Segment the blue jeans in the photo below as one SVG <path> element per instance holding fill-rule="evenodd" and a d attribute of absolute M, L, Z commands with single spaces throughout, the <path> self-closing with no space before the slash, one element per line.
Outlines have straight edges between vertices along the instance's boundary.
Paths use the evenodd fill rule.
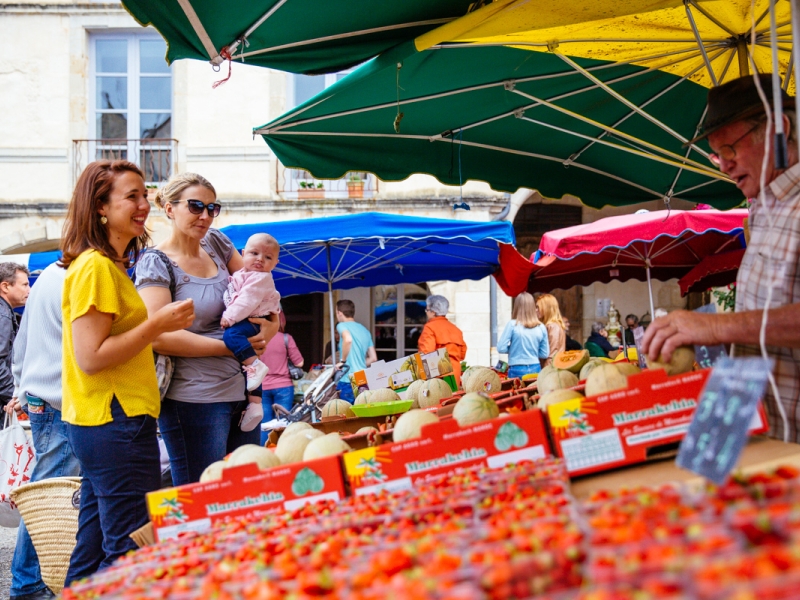
<path fill-rule="evenodd" d="M 516 365 L 510 366 L 507 373 L 509 378 L 520 378 L 525 375 L 539 373 L 541 369 L 539 362 L 535 364 L 527 365 Z"/>
<path fill-rule="evenodd" d="M 159 489 L 161 476 L 155 418 L 147 415 L 127 417 L 115 396 L 111 404 L 112 422 L 97 426 L 79 426 L 70 424 L 66 426 L 70 443 L 80 463 L 82 475 L 80 508 L 76 546 L 72 554 L 64 587 L 111 565 L 116 559 L 137 547 L 136 543 L 129 537 L 130 533 L 146 524 L 149 519 L 145 499 L 146 493 Z"/>
<path fill-rule="evenodd" d="M 198 481 L 205 468 L 212 463 L 223 459 L 225 455 L 245 444 L 258 444 L 260 437 L 259 427 L 249 432 L 242 431 L 239 427 L 241 417 L 248 404 L 246 400 L 227 402 L 203 403 L 191 403 L 166 399 L 162 402 L 159 427 L 169 454 L 174 486 Z"/>
<path fill-rule="evenodd" d="M 61 412 L 44 403 L 44 413 L 29 413 L 33 443 L 36 451 L 37 461 L 31 476 L 31 483 L 56 477 L 75 476 L 80 475 L 80 464 L 74 454 L 67 438 L 66 426 L 61 419 Z M 19 596 L 37 593 L 47 588 L 41 578 L 38 558 L 24 523 L 22 521 L 18 530 L 17 540 L 11 567 L 12 571 L 11 596 Z"/>
<path fill-rule="evenodd" d="M 262 391 L 262 405 L 264 416 L 261 423 L 266 423 L 274 419 L 275 415 L 273 409 L 273 404 L 276 404 L 290 411 L 294 402 L 294 385 L 285 387 L 272 389 Z M 261 445 L 265 445 L 270 432 L 261 432 Z"/>
<path fill-rule="evenodd" d="M 246 319 L 236 323 L 232 326 L 225 329 L 223 335 L 223 340 L 227 348 L 233 353 L 237 360 L 241 363 L 250 358 L 257 355 L 247 338 L 257 335 L 260 331 L 260 327 Z"/>
<path fill-rule="evenodd" d="M 349 379 L 342 378 L 337 384 L 337 390 L 339 393 L 339 398 L 353 404 L 355 401 L 353 390 Z"/>

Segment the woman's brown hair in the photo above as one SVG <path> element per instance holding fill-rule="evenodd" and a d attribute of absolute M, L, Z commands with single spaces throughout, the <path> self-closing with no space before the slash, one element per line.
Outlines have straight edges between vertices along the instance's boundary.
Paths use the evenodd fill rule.
<path fill-rule="evenodd" d="M 532 328 L 541 324 L 536 313 L 536 304 L 533 297 L 530 293 L 524 292 L 515 297 L 512 314 L 512 318 L 519 324 L 526 328 Z"/>
<path fill-rule="evenodd" d="M 62 234 L 60 249 L 62 254 L 58 265 L 66 269 L 81 253 L 89 249 L 94 249 L 113 261 L 124 261 L 126 268 L 130 268 L 138 259 L 139 255 L 151 240 L 147 231 L 129 243 L 125 251 L 125 256 L 119 257 L 110 242 L 97 210 L 100 205 L 108 203 L 110 194 L 117 176 L 127 172 L 135 173 L 144 179 L 142 171 L 134 164 L 128 161 L 120 160 L 112 161 L 103 160 L 90 163 L 81 173 L 72 196 Z"/>

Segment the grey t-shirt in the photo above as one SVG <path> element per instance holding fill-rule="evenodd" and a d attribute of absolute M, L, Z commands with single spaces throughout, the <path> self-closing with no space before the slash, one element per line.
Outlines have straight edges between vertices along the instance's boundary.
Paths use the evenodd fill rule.
<path fill-rule="evenodd" d="M 175 300 L 194 299 L 195 319 L 187 331 L 222 341 L 223 331 L 220 325 L 220 319 L 225 308 L 223 296 L 228 284 L 229 272 L 226 266 L 234 251 L 233 243 L 218 230 L 210 229 L 200 244 L 218 266 L 217 276 L 205 279 L 187 274 L 172 260 L 176 283 Z M 239 362 L 232 356 L 187 357 L 176 357 L 174 373 L 166 397 L 173 400 L 195 403 L 229 402 L 245 400 L 245 380 Z M 170 277 L 166 265 L 155 253 L 145 252 L 136 266 L 136 285 L 139 290 L 152 286 L 169 288 Z"/>

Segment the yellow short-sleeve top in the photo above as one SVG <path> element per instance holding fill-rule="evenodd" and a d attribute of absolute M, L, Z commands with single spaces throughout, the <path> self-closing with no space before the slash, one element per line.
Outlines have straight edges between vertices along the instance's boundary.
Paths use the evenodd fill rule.
<path fill-rule="evenodd" d="M 62 419 L 70 424 L 84 426 L 98 426 L 112 421 L 111 408 L 112 398 L 116 396 L 126 415 L 131 417 L 146 414 L 157 418 L 160 411 L 160 399 L 151 345 L 124 363 L 89 376 L 78 365 L 75 357 L 71 323 L 94 307 L 97 311 L 113 315 L 111 335 L 117 335 L 130 330 L 147 320 L 147 310 L 130 278 L 108 258 L 94 250 L 87 250 L 76 258 L 67 270 L 62 299 L 63 325 L 63 361 L 62 380 L 63 392 Z"/>

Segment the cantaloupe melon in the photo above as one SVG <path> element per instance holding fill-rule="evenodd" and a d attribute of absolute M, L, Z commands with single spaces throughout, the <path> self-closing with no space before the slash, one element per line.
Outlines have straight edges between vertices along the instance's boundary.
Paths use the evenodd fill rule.
<path fill-rule="evenodd" d="M 321 431 L 311 428 L 296 430 L 288 436 L 284 433 L 279 439 L 275 451 L 282 464 L 289 464 L 303 461 L 304 450 L 312 440 L 326 435 Z"/>
<path fill-rule="evenodd" d="M 308 423 L 300 421 L 301 422 L 297 422 L 291 423 L 285 428 L 281 434 L 281 437 L 291 435 L 299 431 L 306 429 L 313 429 L 313 427 Z"/>
<path fill-rule="evenodd" d="M 253 463 L 257 464 L 260 469 L 266 469 L 278 466 L 282 463 L 277 455 L 271 450 L 256 444 L 246 444 L 236 449 L 228 458 L 227 462 L 230 467 Z"/>
<path fill-rule="evenodd" d="M 350 403 L 340 399 L 332 399 L 323 406 L 322 411 L 322 417 L 332 417 L 336 416 L 351 417 L 355 416 L 352 410 Z"/>
<path fill-rule="evenodd" d="M 364 405 L 369 403 L 369 397 L 373 394 L 374 390 L 365 390 L 358 395 L 355 400 L 354 405 Z"/>
<path fill-rule="evenodd" d="M 554 390 L 572 387 L 578 385 L 578 378 L 575 374 L 568 371 L 555 369 L 543 377 L 541 376 L 537 379 L 539 395 L 542 396 Z"/>
<path fill-rule="evenodd" d="M 497 417 L 500 412 L 496 402 L 487 394 L 471 392 L 461 397 L 456 404 L 453 411 L 452 416 L 462 427 L 489 420 Z"/>
<path fill-rule="evenodd" d="M 586 380 L 589 374 L 594 369 L 599 365 L 604 363 L 602 361 L 592 358 L 582 367 L 578 376 L 580 381 Z"/>
<path fill-rule="evenodd" d="M 202 483 L 213 481 L 217 481 L 222 479 L 222 470 L 229 466 L 226 461 L 222 460 L 221 461 L 217 461 L 209 465 L 203 472 L 200 477 L 199 482 Z"/>
<path fill-rule="evenodd" d="M 587 397 L 598 395 L 625 388 L 627 387 L 627 376 L 620 371 L 617 364 L 611 363 L 606 363 L 595 368 L 589 375 L 586 382 L 585 393 Z"/>
<path fill-rule="evenodd" d="M 468 393 L 473 392 L 481 392 L 489 394 L 496 393 L 501 391 L 501 381 L 498 375 L 493 369 L 485 368 L 480 368 L 470 376 L 469 381 L 464 386 L 464 391 Z"/>
<path fill-rule="evenodd" d="M 461 381 L 462 389 L 467 383 L 469 379 L 478 367 L 469 367 L 462 372 L 461 377 Z"/>
<path fill-rule="evenodd" d="M 413 409 L 403 414 L 398 418 L 393 431 L 393 441 L 398 442 L 421 437 L 421 430 L 422 426 L 439 421 L 438 417 L 432 413 L 421 409 Z"/>
<path fill-rule="evenodd" d="M 590 358 L 589 352 L 585 350 L 577 350 L 573 351 L 564 351 L 557 353 L 553 360 L 553 366 L 558 369 L 567 370 L 578 375 L 585 364 L 587 364 Z"/>
<path fill-rule="evenodd" d="M 351 450 L 350 446 L 342 440 L 338 433 L 334 432 L 311 440 L 304 450 L 303 457 L 303 461 L 311 460 L 328 456 L 338 455 Z"/>
<path fill-rule="evenodd" d="M 418 392 L 418 403 L 421 408 L 427 408 L 437 406 L 445 399 L 451 397 L 453 393 L 449 385 L 441 379 L 433 378 L 425 382 Z"/>
<path fill-rule="evenodd" d="M 377 428 L 370 426 L 360 427 L 356 432 L 356 435 L 365 435 L 371 432 L 379 433 L 379 430 Z"/>
<path fill-rule="evenodd" d="M 439 376 L 444 376 L 449 374 L 453 372 L 452 364 L 448 358 L 443 356 L 439 358 L 438 365 Z"/>
<path fill-rule="evenodd" d="M 560 389 L 558 390 L 554 390 L 540 397 L 537 404 L 538 408 L 543 409 L 550 405 L 570 400 L 582 398 L 585 396 L 579 392 L 574 390 L 564 389 Z"/>
<path fill-rule="evenodd" d="M 540 371 L 537 379 L 540 380 L 548 376 L 550 373 L 555 372 L 558 370 L 551 364 L 549 364 L 541 369 Z"/>
<path fill-rule="evenodd" d="M 374 389 L 372 394 L 368 398 L 368 403 L 372 404 L 376 403 L 391 402 L 398 401 L 399 397 L 396 392 L 388 388 L 382 388 L 378 389 Z"/>
<path fill-rule="evenodd" d="M 662 368 L 666 371 L 668 376 L 676 375 L 691 371 L 693 369 L 695 361 L 695 352 L 693 348 L 689 346 L 682 346 L 675 349 L 669 362 L 664 361 L 663 355 L 660 355 L 657 361 L 652 361 L 647 359 L 648 368 L 655 369 Z"/>
<path fill-rule="evenodd" d="M 613 363 L 617 368 L 623 375 L 628 376 L 637 374 L 641 372 L 641 368 L 634 364 L 629 362 L 617 362 Z"/>
<path fill-rule="evenodd" d="M 407 387 L 406 393 L 406 400 L 412 400 L 412 404 L 411 408 L 419 408 L 419 403 L 418 399 L 419 393 L 425 383 L 425 380 L 416 380 Z"/>

